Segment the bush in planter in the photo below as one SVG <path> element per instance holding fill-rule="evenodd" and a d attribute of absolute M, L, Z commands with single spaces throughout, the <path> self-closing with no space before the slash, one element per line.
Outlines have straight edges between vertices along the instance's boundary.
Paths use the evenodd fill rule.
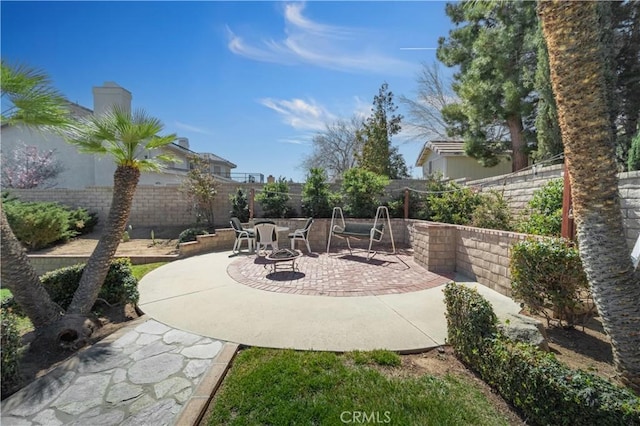
<path fill-rule="evenodd" d="M 3 207 L 9 223 L 17 239 L 29 249 L 34 250 L 46 247 L 58 241 L 64 241 L 78 234 L 69 228 L 70 216 L 69 211 L 65 208 L 57 203 L 29 202 L 22 202 L 18 200 L 11 200 L 3 203 Z"/>
<path fill-rule="evenodd" d="M 236 193 L 229 196 L 231 202 L 232 208 L 230 212 L 230 217 L 236 217 L 243 223 L 248 222 L 249 218 L 249 206 L 247 194 L 242 188 L 237 188 Z"/>
<path fill-rule="evenodd" d="M 338 196 L 330 191 L 326 173 L 323 168 L 311 168 L 302 189 L 302 212 L 306 217 L 323 218 L 331 217 L 333 209 L 338 203 Z"/>
<path fill-rule="evenodd" d="M 343 173 L 342 192 L 345 205 L 344 208 L 346 214 L 351 217 L 372 218 L 375 216 L 376 210 L 380 204 L 379 199 L 383 194 L 385 188 L 388 183 L 388 178 L 386 177 L 361 168 L 352 168 Z"/>
<path fill-rule="evenodd" d="M 550 181 L 539 189 L 535 191 L 532 198 L 528 204 L 527 217 L 520 222 L 517 227 L 518 232 L 537 235 L 560 236 L 561 231 L 563 190 L 564 184 L 562 179 L 555 179 Z"/>
<path fill-rule="evenodd" d="M 83 235 L 92 232 L 94 228 L 98 222 L 98 217 L 96 213 L 89 213 L 86 209 L 82 208 L 77 208 L 79 209 L 69 211 L 69 229 L 74 232 L 78 235 Z"/>
<path fill-rule="evenodd" d="M 471 216 L 471 225 L 475 227 L 508 231 L 512 229 L 512 217 L 509 207 L 502 194 L 496 191 L 490 191 L 480 194 L 480 202 L 475 208 Z"/>
<path fill-rule="evenodd" d="M 207 230 L 203 228 L 199 227 L 195 227 L 193 228 L 189 228 L 183 231 L 179 235 L 178 240 L 178 244 L 188 242 L 197 241 L 197 235 L 204 235 L 208 234 Z"/>
<path fill-rule="evenodd" d="M 579 255 L 578 249 L 566 240 L 554 238 L 546 238 L 541 240 L 531 239 L 515 244 L 511 249 L 510 269 L 512 280 L 513 298 L 522 301 L 533 314 L 544 314 L 548 321 L 552 318 L 547 310 L 553 310 L 556 314 L 560 323 L 565 321 L 568 326 L 573 326 L 578 313 L 582 308 L 581 300 L 589 291 L 589 285 Z"/>
<path fill-rule="evenodd" d="M 553 355 L 542 351 L 531 345 L 511 342 L 497 331 L 495 315 L 489 303 L 473 289 L 451 283 L 445 287 L 445 300 L 448 329 L 448 342 L 454 347 L 456 354 L 486 382 L 499 392 L 503 398 L 509 402 L 522 413 L 528 424 L 539 425 L 640 425 L 640 399 L 630 391 L 616 386 L 602 378 L 579 370 L 572 370 L 557 361 Z"/>
<path fill-rule="evenodd" d="M 287 204 L 290 199 L 288 182 L 281 176 L 277 181 L 266 183 L 261 192 L 258 193 L 255 198 L 261 204 L 265 218 L 285 218 L 287 213 L 290 208 Z"/>
<path fill-rule="evenodd" d="M 104 300 L 110 304 L 124 304 L 128 303 L 137 304 L 139 297 L 137 286 L 138 282 L 132 273 L 130 260 L 126 258 L 113 260 L 99 294 L 98 297 Z M 40 278 L 43 285 L 50 295 L 54 302 L 58 303 L 65 310 L 70 303 L 77 288 L 85 266 L 84 264 L 78 264 L 73 266 L 62 268 L 46 273 Z"/>

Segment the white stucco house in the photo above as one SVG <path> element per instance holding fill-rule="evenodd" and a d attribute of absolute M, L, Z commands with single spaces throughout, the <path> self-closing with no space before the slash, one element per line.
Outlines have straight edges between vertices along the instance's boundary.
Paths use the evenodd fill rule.
<path fill-rule="evenodd" d="M 484 167 L 473 158 L 466 155 L 464 151 L 464 143 L 461 141 L 450 141 L 435 140 L 428 141 L 424 144 L 416 162 L 416 167 L 422 168 L 424 178 L 434 174 L 441 173 L 443 178 L 451 180 L 463 179 L 470 180 L 480 179 L 504 174 L 511 173 L 512 169 L 511 160 L 509 156 L 505 155 L 500 158 L 500 162 L 495 167 Z"/>
<path fill-rule="evenodd" d="M 91 186 L 112 186 L 114 173 L 116 168 L 115 163 L 107 156 L 79 153 L 74 145 L 69 144 L 60 136 L 53 133 L 16 125 L 3 125 L 1 129 L 1 153 L 4 158 L 9 158 L 17 147 L 24 145 L 37 147 L 39 151 L 55 150 L 55 158 L 61 163 L 63 170 L 56 179 L 58 188 L 80 189 Z M 180 136 L 174 143 L 161 149 L 176 159 L 161 172 L 153 173 L 145 172 L 141 174 L 139 185 L 178 185 L 191 167 L 188 157 L 192 155 L 198 155 L 208 160 L 211 168 L 211 173 L 223 181 L 230 181 L 231 171 L 237 165 L 225 159 L 210 153 L 197 153 L 189 149 L 189 140 Z M 93 110 L 70 102 L 69 107 L 72 116 L 79 118 L 92 114 L 101 114 L 111 109 L 116 104 L 130 111 L 132 94 L 114 82 L 105 82 L 102 86 L 93 88 Z M 158 149 L 142 154 L 153 157 L 161 153 Z"/>

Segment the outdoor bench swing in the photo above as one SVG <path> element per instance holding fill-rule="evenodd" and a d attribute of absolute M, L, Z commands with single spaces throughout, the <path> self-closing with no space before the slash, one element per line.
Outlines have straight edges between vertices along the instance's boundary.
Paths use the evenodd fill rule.
<path fill-rule="evenodd" d="M 392 230 L 388 209 L 384 206 L 378 206 L 373 224 L 369 223 L 345 222 L 343 213 L 340 207 L 333 208 L 332 217 L 327 247 L 327 254 L 329 253 L 332 235 L 334 236 L 345 239 L 350 252 L 352 255 L 352 248 L 350 242 L 350 238 L 359 239 L 368 239 L 369 241 L 367 260 L 370 260 L 377 252 L 371 250 L 373 242 L 379 242 L 383 239 L 385 225 L 383 220 L 386 218 L 387 225 L 393 250 L 390 254 L 395 254 L 396 250 Z"/>

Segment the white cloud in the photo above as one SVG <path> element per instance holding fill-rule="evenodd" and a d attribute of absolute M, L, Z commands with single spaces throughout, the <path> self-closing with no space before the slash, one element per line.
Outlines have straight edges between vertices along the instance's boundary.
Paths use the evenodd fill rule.
<path fill-rule="evenodd" d="M 281 143 L 297 145 L 308 145 L 309 141 L 303 140 L 303 138 L 292 137 L 290 138 L 284 138 L 277 140 Z"/>
<path fill-rule="evenodd" d="M 374 38 L 366 31 L 324 24 L 313 21 L 303 15 L 304 3 L 285 4 L 284 13 L 284 37 L 280 40 L 270 39 L 249 43 L 245 42 L 243 38 L 227 27 L 228 39 L 228 48 L 235 54 L 258 61 L 279 63 L 287 65 L 300 64 L 309 64 L 325 68 L 344 71 L 392 74 L 404 74 L 413 72 L 416 65 L 376 51 Z"/>
<path fill-rule="evenodd" d="M 285 123 L 298 130 L 323 130 L 326 123 L 333 121 L 336 117 L 323 107 L 312 100 L 308 101 L 294 98 L 290 100 L 267 98 L 258 100 L 261 104 L 277 112 Z"/>
<path fill-rule="evenodd" d="M 174 124 L 178 129 L 190 132 L 192 132 L 206 135 L 213 136 L 213 132 L 205 128 L 200 127 L 176 121 Z"/>

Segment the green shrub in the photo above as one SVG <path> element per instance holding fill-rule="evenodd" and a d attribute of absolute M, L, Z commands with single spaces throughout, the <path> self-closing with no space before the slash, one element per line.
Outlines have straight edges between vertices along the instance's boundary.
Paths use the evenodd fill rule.
<path fill-rule="evenodd" d="M 430 213 L 430 220 L 446 223 L 462 225 L 469 225 L 472 221 L 472 215 L 475 209 L 481 202 L 481 197 L 470 189 L 459 185 L 454 182 L 448 182 L 444 190 L 446 192 L 430 194 L 427 197 Z"/>
<path fill-rule="evenodd" d="M 560 236 L 561 232 L 563 188 L 564 186 L 562 179 L 555 179 L 550 181 L 539 189 L 535 191 L 532 198 L 529 202 L 527 211 L 525 213 L 526 217 L 518 224 L 517 228 L 518 232 L 537 235 Z"/>
<path fill-rule="evenodd" d="M 344 209 L 346 214 L 351 217 L 371 218 L 375 216 L 377 208 L 380 204 L 379 198 L 383 195 L 385 188 L 389 181 L 387 177 L 372 172 L 361 168 L 353 168 L 346 171 L 343 176 L 342 189 L 345 204 Z"/>
<path fill-rule="evenodd" d="M 549 308 L 554 311 L 560 323 L 565 321 L 569 327 L 573 325 L 582 306 L 581 301 L 589 290 L 587 278 L 580 259 L 578 250 L 567 240 L 552 238 L 541 240 L 532 239 L 515 244 L 511 250 L 510 270 L 511 274 L 513 295 L 514 299 L 522 301 L 532 313 L 541 313 L 550 319 Z"/>
<path fill-rule="evenodd" d="M 8 221 L 17 239 L 21 242 L 29 249 L 34 250 L 46 247 L 57 241 L 64 241 L 78 234 L 69 228 L 70 215 L 68 210 L 62 206 L 56 203 L 30 202 L 22 202 L 14 199 L 13 201 L 5 202 L 3 207 L 5 211 Z"/>
<path fill-rule="evenodd" d="M 82 208 L 77 208 L 79 209 L 69 211 L 69 229 L 77 235 L 83 235 L 92 232 L 94 228 L 98 222 L 98 215 L 95 213 L 89 213 L 86 209 Z"/>
<path fill-rule="evenodd" d="M 424 196 L 414 191 L 409 191 L 409 218 L 427 220 Z M 405 198 L 404 191 L 403 191 L 387 204 L 389 211 L 391 217 L 398 218 L 404 218 L 404 200 Z"/>
<path fill-rule="evenodd" d="M 181 232 L 178 237 L 178 244 L 188 242 L 197 241 L 197 235 L 205 235 L 209 233 L 204 228 L 198 227 L 192 227 L 194 228 L 189 228 Z"/>
<path fill-rule="evenodd" d="M 452 345 L 462 361 L 470 365 L 477 365 L 484 356 L 482 350 L 486 345 L 486 339 L 492 339 L 497 332 L 497 318 L 490 304 L 475 290 L 449 282 L 444 289 L 447 322 L 448 326 L 448 344 Z"/>
<path fill-rule="evenodd" d="M 508 205 L 501 193 L 494 191 L 490 191 L 480 194 L 480 202 L 473 211 L 471 218 L 471 225 L 475 227 L 490 229 L 495 229 L 508 231 L 512 229 L 512 216 Z"/>
<path fill-rule="evenodd" d="M 261 204 L 264 213 L 264 217 L 269 218 L 285 218 L 289 209 L 288 203 L 290 199 L 289 192 L 289 187 L 287 181 L 282 176 L 276 181 L 265 184 L 262 191 L 256 196 L 256 200 Z"/>
<path fill-rule="evenodd" d="M 0 310 L 0 350 L 1 364 L 0 368 L 1 376 L 1 390 L 3 395 L 7 392 L 12 390 L 20 384 L 19 361 L 19 352 L 21 345 L 21 341 L 17 326 L 17 316 L 9 309 L 4 308 Z"/>
<path fill-rule="evenodd" d="M 237 188 L 236 193 L 228 196 L 231 202 L 232 208 L 230 212 L 230 217 L 236 217 L 243 223 L 248 222 L 249 218 L 249 206 L 247 194 L 242 188 Z"/>
<path fill-rule="evenodd" d="M 98 297 L 104 300 L 110 304 L 124 304 L 128 303 L 137 304 L 139 297 L 137 286 L 138 282 L 132 273 L 130 260 L 126 258 L 122 259 L 116 259 L 112 261 L 108 273 L 99 293 Z M 70 303 L 77 288 L 85 266 L 84 264 L 78 264 L 73 266 L 62 268 L 46 273 L 40 278 L 43 285 L 48 292 L 54 302 L 58 303 L 65 310 Z"/>
<path fill-rule="evenodd" d="M 307 175 L 306 180 L 302 188 L 302 212 L 306 217 L 323 218 L 327 218 L 331 217 L 333 209 L 338 203 L 338 196 L 330 191 L 326 173 L 323 168 L 311 168 Z"/>
<path fill-rule="evenodd" d="M 553 355 L 539 350 L 532 345 L 511 342 L 497 331 L 495 315 L 489 303 L 474 290 L 455 284 L 448 284 L 445 289 L 445 303 L 447 308 L 448 340 L 459 357 L 480 375 L 482 379 L 497 390 L 501 396 L 520 411 L 528 424 L 539 425 L 640 425 L 640 399 L 630 391 L 616 386 L 602 378 L 579 370 L 572 370 L 557 361 Z"/>

